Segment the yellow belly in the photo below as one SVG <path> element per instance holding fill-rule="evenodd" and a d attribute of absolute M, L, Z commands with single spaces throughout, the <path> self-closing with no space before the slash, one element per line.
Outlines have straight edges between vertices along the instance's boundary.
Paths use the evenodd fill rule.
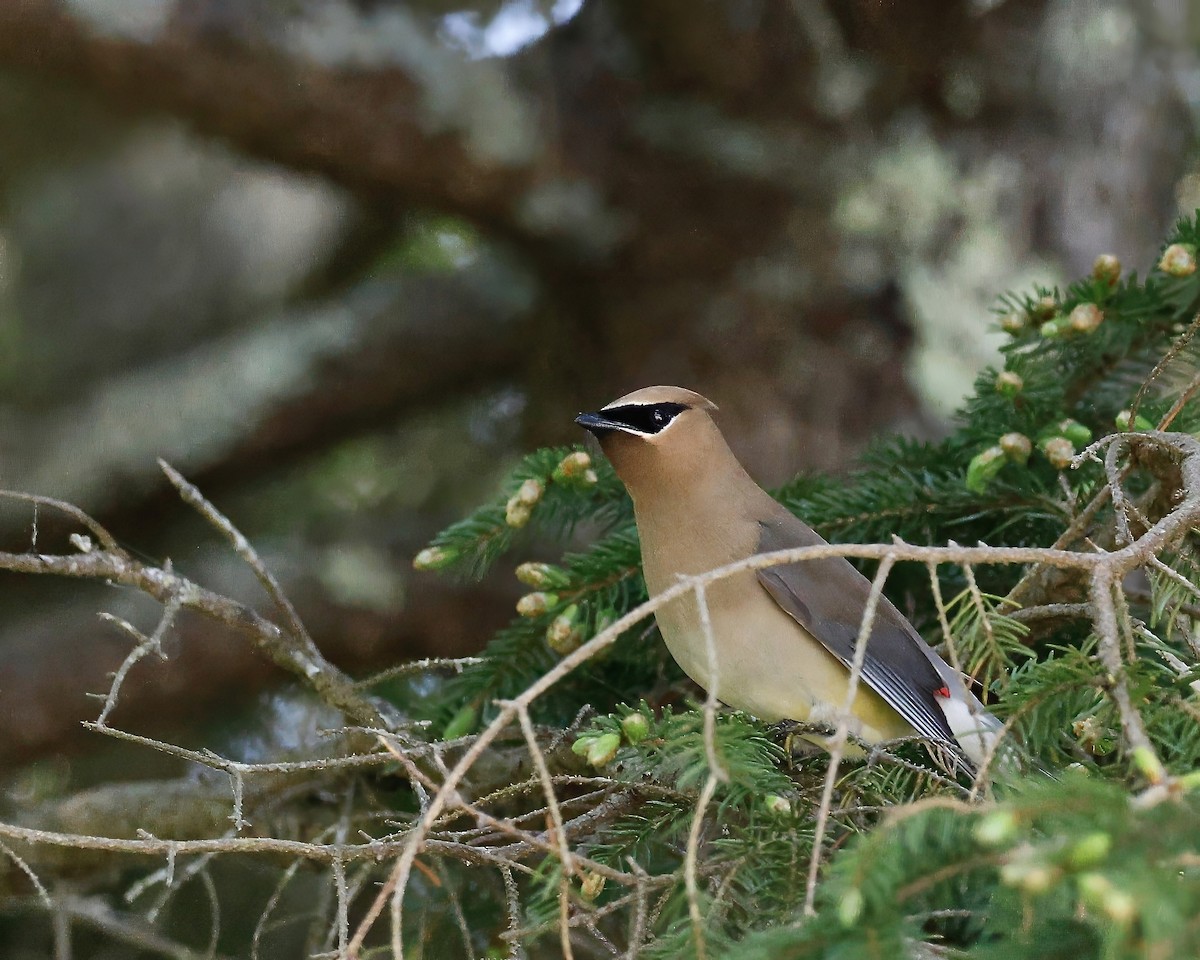
<path fill-rule="evenodd" d="M 745 711 L 765 721 L 793 720 L 835 724 L 845 705 L 850 671 L 772 600 L 750 571 L 710 585 L 707 592 L 715 651 L 715 672 L 706 649 L 706 642 L 694 593 L 677 599 L 656 612 L 656 619 L 669 651 L 687 675 L 707 690 L 714 684 L 716 697 L 731 707 Z M 860 681 L 851 710 L 853 717 L 851 732 L 871 742 L 913 734 L 913 728 L 878 695 Z"/>

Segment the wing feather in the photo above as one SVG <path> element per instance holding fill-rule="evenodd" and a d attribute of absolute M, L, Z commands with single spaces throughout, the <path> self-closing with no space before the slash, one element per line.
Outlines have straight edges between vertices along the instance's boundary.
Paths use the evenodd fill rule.
<path fill-rule="evenodd" d="M 888 703 L 922 736 L 957 746 L 957 741 L 935 694 L 947 685 L 932 658 L 937 656 L 890 601 L 881 596 L 863 661 L 862 680 Z M 848 668 L 852 662 L 871 583 L 844 558 L 836 557 L 765 568 L 757 572 L 758 580 L 780 606 Z M 781 516 L 761 523 L 760 552 L 826 543 L 812 529 L 781 508 Z"/>

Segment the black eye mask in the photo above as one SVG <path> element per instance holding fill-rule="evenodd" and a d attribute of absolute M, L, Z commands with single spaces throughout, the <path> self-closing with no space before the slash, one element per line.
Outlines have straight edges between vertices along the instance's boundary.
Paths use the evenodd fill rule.
<path fill-rule="evenodd" d="M 633 404 L 607 408 L 600 413 L 604 417 L 645 434 L 656 434 L 668 426 L 677 415 L 687 409 L 687 405 L 671 402 L 664 402 L 652 404 Z"/>

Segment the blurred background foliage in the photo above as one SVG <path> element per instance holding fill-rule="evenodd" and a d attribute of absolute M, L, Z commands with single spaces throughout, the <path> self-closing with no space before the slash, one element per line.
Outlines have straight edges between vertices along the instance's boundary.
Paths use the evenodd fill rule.
<path fill-rule="evenodd" d="M 1001 341 L 989 312 L 998 291 L 1064 283 L 1104 250 L 1145 271 L 1176 214 L 1200 206 L 1195 130 L 1200 96 L 1200 5 L 1191 0 L 482 0 L 472 5 L 444 0 L 21 0 L 0 8 L 0 486 L 65 498 L 94 513 L 131 548 L 175 564 L 213 589 L 257 603 L 252 576 L 176 499 L 154 465 L 161 455 L 199 485 L 258 545 L 329 657 L 354 672 L 420 655 L 471 653 L 506 619 L 519 588 L 505 572 L 477 587 L 411 580 L 411 557 L 433 532 L 491 494 L 522 452 L 576 438 L 571 416 L 652 381 L 685 383 L 717 399 L 736 450 L 765 484 L 778 485 L 800 470 L 841 470 L 880 432 L 933 437 Z M 152 624 L 149 602 L 122 591 L 6 578 L 0 585 L 0 756 L 5 805 L 20 806 L 104 779 L 178 773 L 173 761 L 99 742 L 79 727 L 129 642 L 94 617 L 98 608 Z M 220 744 L 251 759 L 316 722 L 297 705 L 271 696 L 279 676 L 240 642 L 199 621 L 183 620 L 169 641 L 170 661 L 131 678 L 117 718 L 125 727 L 191 745 Z M 52 521 L 7 503 L 0 508 L 0 546 L 62 545 Z M 5 956 L 36 956 L 43 934 L 0 925 Z"/>

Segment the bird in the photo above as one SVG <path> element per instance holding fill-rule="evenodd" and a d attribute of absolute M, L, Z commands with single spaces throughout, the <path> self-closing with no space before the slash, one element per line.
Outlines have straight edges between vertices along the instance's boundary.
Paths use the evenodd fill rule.
<path fill-rule="evenodd" d="M 685 673 L 718 701 L 766 721 L 834 725 L 845 709 L 855 651 L 872 583 L 842 556 L 740 571 L 708 584 L 705 590 L 716 670 L 712 669 L 697 593 L 689 590 L 658 608 L 654 613 L 667 649 Z M 632 499 L 647 588 L 652 598 L 675 585 L 682 577 L 695 576 L 760 553 L 826 544 L 824 539 L 760 487 L 737 460 L 713 417 L 717 405 L 698 393 L 677 386 L 651 386 L 625 395 L 594 412 L 578 414 L 574 422 L 593 434 Z M 983 764 L 1002 728 L 964 681 L 886 597 L 880 595 L 849 717 L 849 732 L 868 744 L 916 735 L 952 751 L 968 771 Z"/>

